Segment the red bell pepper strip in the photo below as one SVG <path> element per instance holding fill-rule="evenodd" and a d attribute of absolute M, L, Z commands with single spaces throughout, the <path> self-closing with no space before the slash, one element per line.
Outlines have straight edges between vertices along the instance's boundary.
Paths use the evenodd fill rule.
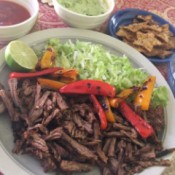
<path fill-rule="evenodd" d="M 102 107 L 96 97 L 96 96 L 91 94 L 90 97 L 91 100 L 95 109 L 98 114 L 100 121 L 100 127 L 103 131 L 104 130 L 107 128 L 107 121 L 105 113 Z"/>
<path fill-rule="evenodd" d="M 26 73 L 18 72 L 11 72 L 9 76 L 9 78 L 30 78 L 37 77 L 45 75 L 51 74 L 63 68 L 55 67 L 54 68 L 50 68 L 39 71 Z"/>
<path fill-rule="evenodd" d="M 105 96 L 114 97 L 116 93 L 116 91 L 115 87 L 105 82 L 98 80 L 93 80 L 87 79 L 89 80 L 82 80 L 71 83 L 66 85 L 59 89 L 60 93 L 69 94 L 87 94 L 100 95 Z"/>
<path fill-rule="evenodd" d="M 120 102 L 120 103 L 118 108 L 121 113 L 135 128 L 142 138 L 146 139 L 147 138 L 151 136 L 152 134 L 153 136 L 154 131 L 151 125 L 149 125 L 146 121 L 133 111 L 125 101 L 124 101 Z"/>

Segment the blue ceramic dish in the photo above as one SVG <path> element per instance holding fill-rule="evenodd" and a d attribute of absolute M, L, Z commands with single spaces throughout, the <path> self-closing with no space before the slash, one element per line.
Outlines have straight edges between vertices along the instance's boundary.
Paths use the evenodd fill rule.
<path fill-rule="evenodd" d="M 170 30 L 173 34 L 175 37 L 175 30 L 174 26 L 159 16 L 153 13 L 146 11 L 138 9 L 130 8 L 126 8 L 128 9 L 121 10 L 113 14 L 108 23 L 108 29 L 109 35 L 114 36 L 112 37 L 119 38 L 116 35 L 116 31 L 118 30 L 119 26 L 131 24 L 134 18 L 138 15 L 151 15 L 153 18 L 159 25 L 168 24 Z M 175 50 L 173 50 L 173 54 L 163 59 L 161 59 L 157 57 L 147 57 L 151 62 L 156 63 L 165 63 L 170 61 L 175 55 Z"/>
<path fill-rule="evenodd" d="M 170 61 L 169 65 L 168 74 L 168 82 L 171 88 L 175 98 L 175 57 Z"/>

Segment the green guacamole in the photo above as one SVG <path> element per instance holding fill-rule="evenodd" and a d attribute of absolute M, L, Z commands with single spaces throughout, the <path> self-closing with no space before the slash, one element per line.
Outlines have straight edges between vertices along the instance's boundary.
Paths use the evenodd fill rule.
<path fill-rule="evenodd" d="M 58 0 L 59 3 L 70 10 L 78 13 L 90 16 L 94 16 L 102 14 L 106 12 L 108 8 L 108 4 L 107 4 L 106 0 Z"/>

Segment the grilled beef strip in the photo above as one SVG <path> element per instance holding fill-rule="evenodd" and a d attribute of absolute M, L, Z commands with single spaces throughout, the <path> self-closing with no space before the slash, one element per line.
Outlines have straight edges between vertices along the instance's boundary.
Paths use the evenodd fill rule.
<path fill-rule="evenodd" d="M 30 133 L 28 141 L 30 138 L 29 144 L 33 147 L 38 149 L 44 152 L 48 152 L 48 147 L 46 141 L 37 133 L 34 132 Z"/>
<path fill-rule="evenodd" d="M 101 134 L 99 122 L 97 121 L 96 120 L 93 124 L 93 127 L 94 139 L 100 139 L 101 138 Z"/>
<path fill-rule="evenodd" d="M 14 103 L 16 107 L 18 107 L 21 111 L 22 113 L 26 113 L 26 109 L 22 106 L 22 102 L 20 98 L 19 97 L 17 89 L 18 89 L 18 79 L 14 78 L 8 80 L 8 84 L 10 89 L 10 93 Z"/>
<path fill-rule="evenodd" d="M 43 108 L 44 104 L 49 96 L 50 95 L 50 91 L 47 91 L 43 93 L 43 94 L 38 100 L 35 105 L 31 110 L 31 111 L 29 112 L 28 119 L 30 123 L 30 125 L 32 125 L 34 121 L 38 119 L 41 115 L 43 112 Z"/>
<path fill-rule="evenodd" d="M 97 147 L 96 152 L 97 150 L 97 154 L 99 158 L 103 163 L 107 164 L 108 160 L 108 158 L 105 154 L 102 149 L 102 145 L 100 144 L 98 144 Z"/>
<path fill-rule="evenodd" d="M 80 155 L 84 156 L 88 159 L 96 160 L 97 158 L 97 156 L 90 150 L 86 147 L 80 144 L 75 140 L 73 139 L 68 135 L 64 132 L 62 132 L 62 138 L 76 150 Z"/>
<path fill-rule="evenodd" d="M 94 114 L 93 108 L 89 105 L 85 103 L 80 104 L 76 104 L 74 103 L 72 107 L 73 111 L 78 112 L 79 112 L 80 116 L 82 116 L 88 123 L 92 124 L 96 119 L 95 115 Z"/>
<path fill-rule="evenodd" d="M 156 152 L 156 158 L 159 158 L 169 154 L 175 151 L 175 148 L 168 148 L 170 149 L 166 149 L 161 151 Z"/>
<path fill-rule="evenodd" d="M 53 120 L 57 115 L 60 111 L 58 108 L 57 108 L 53 109 L 53 110 L 50 115 L 47 116 L 47 114 L 42 121 L 43 125 L 47 126 L 52 120 L 53 122 Z"/>
<path fill-rule="evenodd" d="M 117 130 L 120 130 L 131 131 L 132 127 L 123 125 L 122 123 L 119 123 L 115 122 L 117 123 L 113 123 L 112 127 Z"/>
<path fill-rule="evenodd" d="M 57 166 L 54 161 L 53 158 L 49 157 L 45 158 L 41 160 L 41 164 L 43 167 L 45 172 L 51 172 L 57 170 Z"/>
<path fill-rule="evenodd" d="M 102 175 L 111 175 L 112 174 L 109 168 L 110 167 L 105 166 L 102 170 Z"/>
<path fill-rule="evenodd" d="M 72 115 L 73 120 L 76 125 L 80 130 L 84 130 L 88 132 L 90 134 L 92 134 L 93 133 L 92 124 L 91 124 L 86 121 L 76 113 L 74 113 L 73 117 Z"/>
<path fill-rule="evenodd" d="M 64 101 L 64 97 L 57 92 L 56 94 L 56 98 L 57 104 L 61 110 L 64 110 L 68 108 L 68 106 L 65 100 Z"/>
<path fill-rule="evenodd" d="M 18 115 L 15 115 L 16 111 L 13 105 L 12 99 L 11 98 L 4 89 L 1 89 L 0 92 L 0 97 L 2 98 L 3 102 L 5 105 L 9 113 L 11 121 L 13 122 L 14 121 L 19 121 L 19 119 Z"/>
<path fill-rule="evenodd" d="M 0 114 L 4 112 L 6 109 L 5 105 L 1 97 L 1 94 L 0 97 Z M 4 87 L 0 82 L 0 90 L 3 90 L 4 88 Z"/>
<path fill-rule="evenodd" d="M 58 139 L 61 138 L 62 132 L 62 127 L 58 127 L 50 131 L 50 133 L 43 139 L 47 141 L 49 140 L 49 141 L 52 140 Z"/>
<path fill-rule="evenodd" d="M 67 149 L 55 142 L 52 142 L 50 145 L 56 149 L 56 150 L 59 154 L 62 159 L 66 159 L 69 160 L 70 158 L 70 153 Z"/>
<path fill-rule="evenodd" d="M 109 160 L 108 164 L 110 164 L 108 166 L 111 171 L 113 174 L 117 174 L 118 169 L 119 165 L 119 161 L 115 158 L 114 157 L 110 157 Z"/>
<path fill-rule="evenodd" d="M 89 146 L 93 146 L 97 145 L 103 141 L 99 140 L 94 140 L 90 141 L 86 140 L 88 141 L 79 141 L 82 145 Z"/>
<path fill-rule="evenodd" d="M 138 173 L 142 171 L 146 168 L 154 166 L 170 166 L 170 164 L 171 164 L 169 160 L 161 160 L 159 161 L 154 160 L 150 161 L 144 161 L 134 162 L 134 164 L 135 164 L 131 170 L 131 174 L 133 174 Z"/>
<path fill-rule="evenodd" d="M 0 114 L 4 112 L 6 109 L 6 108 L 0 96 Z"/>
<path fill-rule="evenodd" d="M 62 158 L 61 157 L 59 150 L 57 148 L 55 143 L 54 142 L 50 142 L 48 143 L 47 143 L 49 150 L 49 152 L 51 156 L 52 157 L 54 162 L 55 162 L 56 165 L 60 165 L 59 164 Z"/>
<path fill-rule="evenodd" d="M 108 149 L 108 157 L 115 157 L 115 150 L 116 138 L 112 138 Z"/>
<path fill-rule="evenodd" d="M 59 166 L 62 171 L 71 172 L 86 172 L 91 170 L 92 169 L 92 165 L 83 163 L 81 163 L 73 161 L 62 160 L 60 164 L 60 166 Z"/>
<path fill-rule="evenodd" d="M 36 83 L 36 88 L 35 97 L 34 106 L 37 106 L 37 104 L 41 95 L 41 88 L 40 84 Z"/>
<path fill-rule="evenodd" d="M 103 150 L 106 155 L 108 154 L 108 152 L 112 139 L 113 138 L 105 138 L 103 143 L 104 145 L 103 146 Z"/>

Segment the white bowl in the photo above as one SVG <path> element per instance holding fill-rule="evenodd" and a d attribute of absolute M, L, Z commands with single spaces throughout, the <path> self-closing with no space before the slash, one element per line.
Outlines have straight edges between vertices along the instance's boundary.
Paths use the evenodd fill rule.
<path fill-rule="evenodd" d="M 69 25 L 72 27 L 80 28 L 85 29 L 95 29 L 99 27 L 101 25 L 108 19 L 112 12 L 114 8 L 115 4 L 114 0 L 106 0 L 107 3 L 109 8 L 108 9 L 105 13 L 95 16 L 89 16 L 78 13 L 75 12 L 68 9 L 63 6 L 56 0 L 52 0 L 53 2 L 54 7 L 55 11 L 59 17 Z"/>
<path fill-rule="evenodd" d="M 25 7 L 29 12 L 31 16 L 26 20 L 20 23 L 12 25 L 6 26 L 0 26 L 0 41 L 3 42 L 7 42 L 21 37 L 25 35 L 30 32 L 30 31 L 34 25 L 37 19 L 38 14 L 39 10 L 39 5 L 38 0 L 7 0 L 18 4 L 19 4 Z"/>

